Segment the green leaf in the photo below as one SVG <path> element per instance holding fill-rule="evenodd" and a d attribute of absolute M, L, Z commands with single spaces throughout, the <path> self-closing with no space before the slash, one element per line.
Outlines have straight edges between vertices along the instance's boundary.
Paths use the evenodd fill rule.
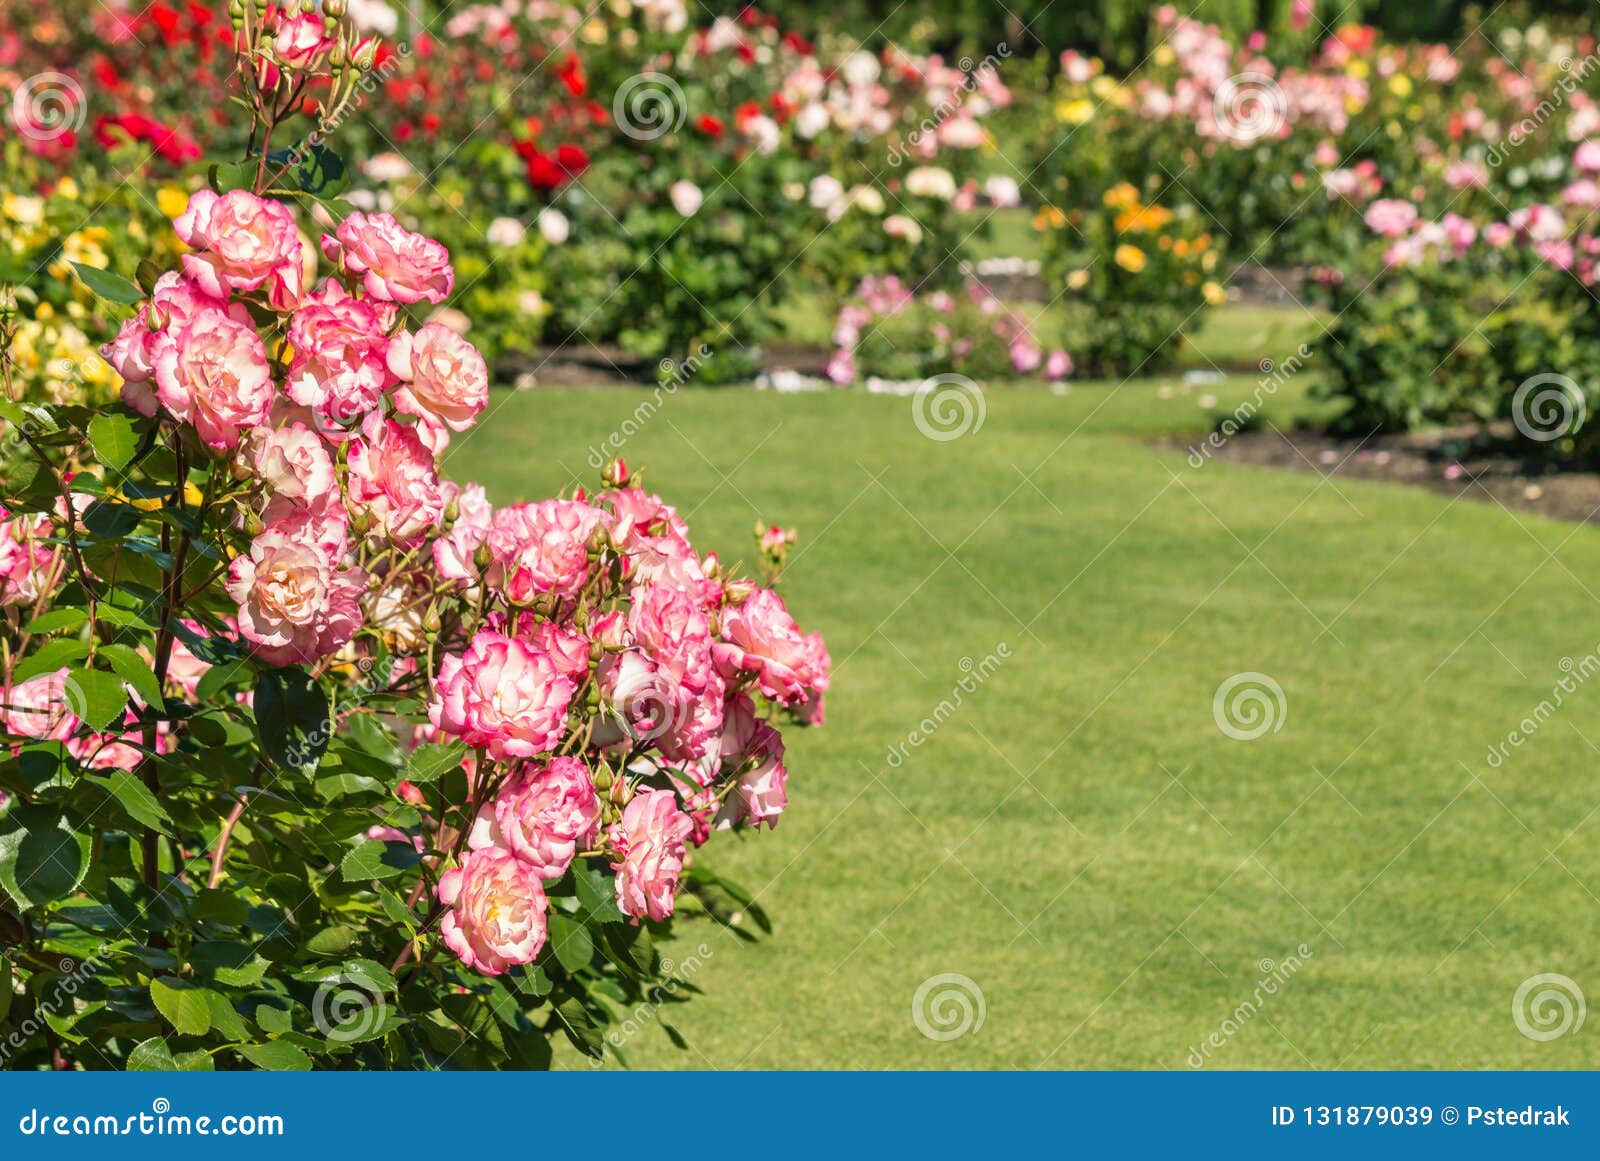
<path fill-rule="evenodd" d="M 163 1037 L 152 1037 L 136 1045 L 127 1058 L 126 1066 L 128 1071 L 176 1071 L 178 1067 L 168 1046 Z"/>
<path fill-rule="evenodd" d="M 91 419 L 88 429 L 89 440 L 100 462 L 119 473 L 132 459 L 138 447 L 138 438 L 131 421 L 125 416 L 114 413 L 103 413 Z"/>
<path fill-rule="evenodd" d="M 293 1045 L 281 1042 L 268 1042 L 260 1044 L 239 1045 L 237 1051 L 258 1068 L 271 1071 L 310 1071 L 312 1061 L 302 1050 Z"/>
<path fill-rule="evenodd" d="M 4 1024 L 8 1018 L 14 997 L 13 984 L 13 967 L 10 959 L 0 955 L 0 1025 Z"/>
<path fill-rule="evenodd" d="M 387 844 L 378 840 L 366 840 L 347 854 L 341 862 L 341 873 L 346 882 L 354 884 L 391 877 L 400 873 L 402 868 L 384 863 Z"/>
<path fill-rule="evenodd" d="M 87 622 L 87 613 L 84 609 L 73 607 L 60 607 L 43 614 L 24 625 L 23 631 L 30 634 L 41 634 L 66 629 L 75 630 Z"/>
<path fill-rule="evenodd" d="M 209 996 L 214 994 L 207 989 L 159 978 L 150 983 L 150 996 L 156 1008 L 178 1033 L 188 1035 L 203 1035 L 212 1028 L 212 1020 Z"/>
<path fill-rule="evenodd" d="M 12 807 L 4 819 L 5 830 L 0 833 L 0 887 L 22 906 L 36 908 L 65 897 L 75 890 L 87 871 L 89 859 L 89 837 L 72 830 L 66 819 L 47 806 Z"/>
<path fill-rule="evenodd" d="M 318 143 L 309 146 L 294 171 L 294 177 L 301 190 L 315 198 L 326 199 L 336 197 L 349 186 L 349 174 L 343 159 L 331 149 Z"/>
<path fill-rule="evenodd" d="M 417 786 L 434 782 L 445 773 L 459 767 L 467 754 L 467 747 L 462 743 L 438 744 L 426 743 L 416 747 L 406 766 L 404 778 Z"/>
<path fill-rule="evenodd" d="M 122 679 L 114 674 L 86 668 L 75 668 L 69 672 L 65 684 L 64 695 L 68 706 L 75 715 L 97 731 L 103 731 L 112 725 L 122 722 L 128 699 Z"/>
<path fill-rule="evenodd" d="M 306 942 L 305 949 L 308 954 L 327 957 L 344 955 L 357 943 L 357 932 L 349 926 L 334 926 L 318 932 Z"/>
<path fill-rule="evenodd" d="M 291 771 L 306 772 L 314 770 L 327 748 L 332 732 L 328 699 L 320 687 L 305 671 L 295 668 L 280 668 L 263 671 L 258 677 L 255 690 L 255 707 L 258 732 L 266 751 L 281 766 Z"/>
<path fill-rule="evenodd" d="M 564 915 L 552 912 L 547 918 L 550 944 L 559 963 L 570 973 L 577 973 L 588 966 L 593 956 L 594 947 L 592 937 L 583 924 Z"/>
<path fill-rule="evenodd" d="M 53 672 L 87 656 L 87 644 L 73 639 L 55 639 L 45 643 L 31 656 L 19 662 L 13 670 L 11 680 L 13 685 L 19 684 L 37 675 Z"/>
<path fill-rule="evenodd" d="M 159 709 L 164 706 L 164 695 L 152 669 L 134 648 L 126 644 L 114 643 L 101 646 L 99 652 L 122 679 L 127 682 L 147 705 Z"/>
<path fill-rule="evenodd" d="M 165 835 L 172 835 L 174 831 L 173 820 L 150 789 L 131 771 L 118 768 L 103 774 L 87 774 L 86 780 L 104 788 L 122 807 L 136 821 Z"/>
<path fill-rule="evenodd" d="M 73 261 L 72 266 L 85 286 L 98 297 L 117 304 L 130 305 L 143 302 L 145 295 L 137 285 L 109 271 L 79 263 Z"/>
<path fill-rule="evenodd" d="M 249 1033 L 244 1021 L 226 997 L 215 991 L 203 990 L 208 1007 L 211 1027 L 220 1035 L 230 1041 L 240 1041 L 246 1038 Z"/>
<path fill-rule="evenodd" d="M 575 1047 L 586 1055 L 597 1058 L 603 1054 L 603 1034 L 588 1012 L 577 998 L 569 998 L 556 1005 L 555 1011 L 562 1029 Z"/>
<path fill-rule="evenodd" d="M 128 505 L 108 500 L 96 500 L 85 510 L 82 518 L 84 526 L 102 541 L 120 541 L 138 527 L 141 517 L 140 511 Z M 137 548 L 137 544 L 130 542 L 130 547 Z"/>

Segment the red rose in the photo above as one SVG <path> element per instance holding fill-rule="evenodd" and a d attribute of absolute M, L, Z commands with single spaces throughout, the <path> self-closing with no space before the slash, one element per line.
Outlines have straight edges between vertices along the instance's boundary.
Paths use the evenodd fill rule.
<path fill-rule="evenodd" d="M 703 114 L 697 119 L 696 124 L 698 129 L 709 136 L 719 138 L 723 136 L 725 129 L 723 122 L 712 114 Z"/>

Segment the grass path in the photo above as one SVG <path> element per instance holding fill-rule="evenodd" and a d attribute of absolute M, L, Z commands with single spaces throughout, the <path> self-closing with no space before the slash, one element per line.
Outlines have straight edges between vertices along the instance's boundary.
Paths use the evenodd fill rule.
<path fill-rule="evenodd" d="M 1195 468 L 1145 438 L 1206 429 L 1195 395 L 1130 386 L 993 390 L 981 429 L 948 443 L 921 436 L 906 398 L 687 391 L 667 400 L 624 450 L 689 519 L 699 546 L 741 558 L 757 518 L 797 525 L 802 539 L 786 594 L 803 625 L 826 632 L 837 667 L 828 727 L 791 736 L 791 808 L 775 833 L 711 847 L 713 863 L 760 893 L 777 931 L 752 946 L 700 929 L 675 947 L 680 960 L 703 937 L 711 954 L 694 979 L 708 994 L 668 1014 L 688 1051 L 651 1026 L 623 1046 L 634 1067 L 1185 1068 L 1191 1050 L 1238 1017 L 1210 1067 L 1597 1067 L 1600 1031 L 1540 1044 L 1517 1033 L 1510 1006 L 1519 983 L 1538 972 L 1565 972 L 1600 996 L 1593 926 L 1600 894 L 1600 831 L 1593 773 L 1600 744 L 1600 679 L 1583 687 L 1497 769 L 1485 757 L 1600 640 L 1600 543 L 1592 532 L 1415 490 L 1217 464 Z M 495 396 L 493 417 L 451 452 L 456 476 L 481 479 L 502 503 L 592 479 L 583 456 L 648 397 L 644 392 L 534 392 Z M 920 983 L 941 972 L 967 975 L 984 993 L 982 1030 L 946 1043 L 919 1035 L 910 1008 Z M 1279 729 L 1251 742 L 1228 738 L 1213 720 L 1213 694 L 1226 678 L 1246 671 L 1269 675 L 1285 694 Z M 1005 646 L 1011 656 L 898 768 L 887 757 L 980 660 Z M 1225 407 L 1251 387 L 1232 379 L 1206 387 Z M 1301 404 L 1291 383 L 1268 411 L 1280 421 Z M 1255 1004 L 1264 968 L 1287 978 Z M 1279 966 L 1303 944 L 1300 967 Z"/>

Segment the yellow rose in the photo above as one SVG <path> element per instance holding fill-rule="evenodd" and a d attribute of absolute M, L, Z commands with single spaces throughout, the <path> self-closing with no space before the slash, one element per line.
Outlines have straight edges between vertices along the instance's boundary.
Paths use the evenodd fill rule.
<path fill-rule="evenodd" d="M 1070 289 L 1075 291 L 1083 289 L 1088 283 L 1090 279 L 1090 273 L 1088 269 L 1080 268 L 1070 272 L 1067 279 L 1067 284 Z"/>
<path fill-rule="evenodd" d="M 1117 264 L 1128 272 L 1139 273 L 1146 265 L 1146 254 L 1136 246 L 1124 244 L 1117 247 L 1114 254 L 1114 258 Z"/>
<path fill-rule="evenodd" d="M 1402 99 L 1409 97 L 1413 91 L 1413 84 L 1410 78 L 1401 72 L 1389 77 L 1388 86 L 1389 91 L 1395 96 Z"/>
<path fill-rule="evenodd" d="M 1223 304 L 1227 299 L 1226 291 L 1217 283 L 1213 281 L 1207 281 L 1202 288 L 1202 294 L 1208 304 L 1215 306 Z"/>
<path fill-rule="evenodd" d="M 1056 106 L 1055 113 L 1060 122 L 1071 125 L 1083 125 L 1092 119 L 1094 114 L 1094 107 L 1092 102 L 1086 99 L 1081 98 L 1076 100 L 1059 102 Z"/>
<path fill-rule="evenodd" d="M 188 195 L 183 190 L 168 186 L 160 188 L 157 192 L 156 199 L 157 206 L 161 213 L 169 219 L 176 219 L 185 212 L 188 202 Z"/>

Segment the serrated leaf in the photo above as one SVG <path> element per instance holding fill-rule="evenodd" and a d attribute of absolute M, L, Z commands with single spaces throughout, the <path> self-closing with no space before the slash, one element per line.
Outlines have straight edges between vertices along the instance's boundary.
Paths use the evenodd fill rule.
<path fill-rule="evenodd" d="M 353 884 L 391 877 L 401 873 L 401 868 L 384 862 L 388 844 L 378 840 L 365 840 L 346 855 L 341 862 L 341 874 L 345 881 Z"/>
<path fill-rule="evenodd" d="M 60 607 L 43 614 L 24 625 L 23 631 L 30 634 L 42 634 L 66 629 L 75 630 L 87 622 L 87 613 L 84 609 L 73 607 Z"/>
<path fill-rule="evenodd" d="M 41 674 L 54 672 L 87 656 L 87 645 L 83 642 L 71 639 L 55 639 L 45 643 L 33 654 L 19 662 L 14 668 L 11 679 L 14 686 Z"/>
<path fill-rule="evenodd" d="M 133 773 L 127 769 L 116 768 L 105 773 L 87 775 L 86 780 L 102 787 L 138 822 L 165 835 L 174 834 L 173 820 L 151 790 Z"/>
<path fill-rule="evenodd" d="M 102 413 L 91 420 L 88 427 L 89 440 L 99 461 L 108 467 L 120 472 L 132 459 L 138 447 L 138 437 L 129 418 L 115 413 Z"/>
<path fill-rule="evenodd" d="M 145 295 L 138 286 L 124 278 L 111 272 L 81 263 L 73 262 L 72 266 L 85 286 L 98 297 L 117 304 L 130 305 L 144 302 Z"/>
<path fill-rule="evenodd" d="M 158 978 L 150 983 L 150 997 L 156 1008 L 178 1033 L 188 1035 L 203 1035 L 211 1029 L 212 1023 L 209 995 L 215 994 L 206 989 Z"/>
<path fill-rule="evenodd" d="M 164 696 L 160 685 L 151 667 L 134 648 L 125 644 L 114 643 L 101 646 L 99 651 L 117 675 L 127 682 L 147 705 L 159 709 L 164 705 Z"/>
<path fill-rule="evenodd" d="M 124 717 L 128 700 L 122 679 L 114 674 L 87 668 L 73 668 L 67 676 L 64 689 L 64 698 L 72 713 L 97 731 L 104 731 L 114 724 L 120 725 Z"/>
<path fill-rule="evenodd" d="M 127 1059 L 126 1065 L 127 1071 L 176 1071 L 178 1067 L 164 1037 L 152 1037 L 134 1046 Z"/>
<path fill-rule="evenodd" d="M 299 1047 L 279 1041 L 238 1046 L 237 1051 L 257 1068 L 272 1071 L 310 1071 L 312 1061 Z"/>
<path fill-rule="evenodd" d="M 462 743 L 439 744 L 425 743 L 417 747 L 412 753 L 406 767 L 404 778 L 416 785 L 424 785 L 437 781 L 444 773 L 459 767 L 466 756 L 468 748 Z"/>
<path fill-rule="evenodd" d="M 4 831 L 0 831 L 0 887 L 22 906 L 36 908 L 65 897 L 75 890 L 87 871 L 89 858 L 89 837 L 72 830 L 65 818 L 42 806 L 12 807 L 3 820 Z"/>

